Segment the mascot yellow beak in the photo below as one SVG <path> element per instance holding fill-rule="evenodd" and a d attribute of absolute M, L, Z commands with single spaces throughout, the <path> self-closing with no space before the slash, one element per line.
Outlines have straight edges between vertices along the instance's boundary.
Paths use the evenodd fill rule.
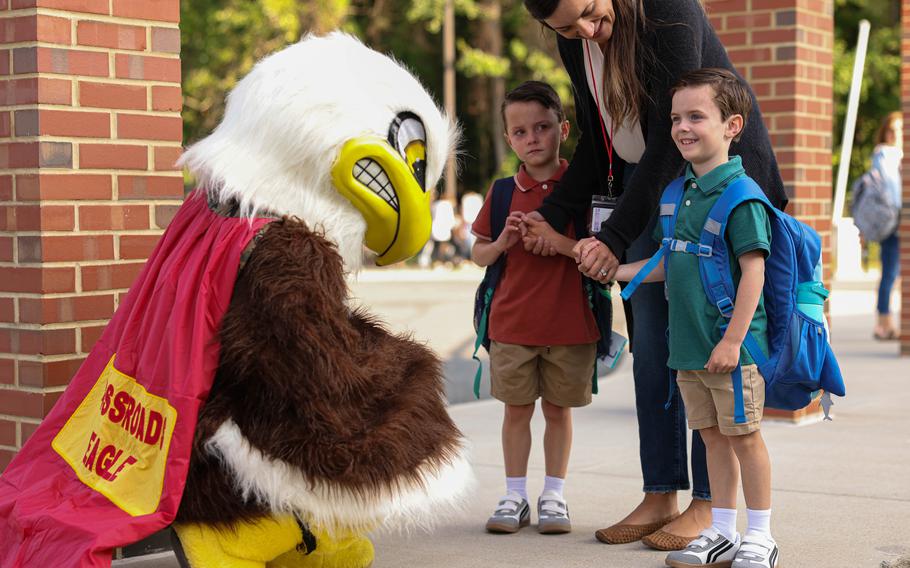
<path fill-rule="evenodd" d="M 357 208 L 367 223 L 365 245 L 379 255 L 376 261 L 378 265 L 388 265 L 409 258 L 417 253 L 429 238 L 431 226 L 430 203 L 431 197 L 426 187 L 426 136 L 422 121 L 414 113 L 404 112 L 397 116 L 390 127 L 387 141 L 375 136 L 363 136 L 351 139 L 344 144 L 332 169 L 332 178 L 337 190 Z"/>

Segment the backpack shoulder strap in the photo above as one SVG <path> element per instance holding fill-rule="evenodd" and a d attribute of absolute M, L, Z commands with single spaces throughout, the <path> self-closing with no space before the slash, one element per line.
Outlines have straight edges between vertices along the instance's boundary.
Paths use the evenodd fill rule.
<path fill-rule="evenodd" d="M 662 231 L 664 238 L 673 238 L 675 231 L 675 226 L 678 215 L 680 203 L 685 190 L 684 186 L 685 180 L 683 175 L 670 183 L 665 189 L 661 196 L 659 213 Z"/>
<path fill-rule="evenodd" d="M 515 187 L 515 182 L 513 177 L 496 179 L 491 189 L 492 194 L 491 199 L 491 240 L 494 241 L 498 238 L 504 229 L 506 220 L 509 214 L 513 191 Z"/>
<path fill-rule="evenodd" d="M 664 190 L 661 197 L 659 208 L 659 216 L 663 240 L 657 251 L 628 284 L 622 289 L 621 296 L 623 300 L 628 300 L 638 287 L 663 258 L 666 267 L 666 254 L 669 241 L 673 238 L 679 207 L 684 191 L 684 177 L 679 177 L 671 182 Z"/>
<path fill-rule="evenodd" d="M 476 321 L 477 335 L 472 357 L 478 364 L 473 388 L 476 399 L 480 397 L 480 384 L 482 376 L 482 363 L 477 354 L 482 345 L 489 349 L 488 327 L 490 308 L 494 291 L 505 267 L 505 255 L 500 255 L 496 262 L 486 267 L 484 278 L 479 287 L 479 293 L 482 289 L 482 296 L 474 301 L 483 303 L 479 306 L 480 316 Z M 491 189 L 491 240 L 495 241 L 505 228 L 505 223 L 509 213 L 515 183 L 513 177 L 496 179 Z"/>
<path fill-rule="evenodd" d="M 704 290 L 709 299 L 728 320 L 732 316 L 735 293 L 729 262 L 729 253 L 724 236 L 731 213 L 737 206 L 747 201 L 758 201 L 764 204 L 769 211 L 775 210 L 759 186 L 750 177 L 743 177 L 733 182 L 727 187 L 708 213 L 700 238 L 699 245 L 703 247 L 710 247 L 711 255 L 699 257 L 704 270 L 701 271 Z"/>

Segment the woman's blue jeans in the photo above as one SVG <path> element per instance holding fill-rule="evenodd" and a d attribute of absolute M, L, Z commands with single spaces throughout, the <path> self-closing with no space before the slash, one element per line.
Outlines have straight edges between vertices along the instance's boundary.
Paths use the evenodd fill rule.
<path fill-rule="evenodd" d="M 684 405 L 675 383 L 675 375 L 671 375 L 666 363 L 668 359 L 668 306 L 662 282 L 640 285 L 630 299 L 633 317 L 632 330 L 633 371 L 640 444 L 640 459 L 644 483 L 643 490 L 649 493 L 669 492 L 690 489 L 687 450 L 687 430 Z M 710 493 L 704 444 L 697 430 L 692 437 L 691 461 L 693 498 L 710 499 Z M 651 257 L 659 246 L 652 236 L 657 220 L 656 214 L 646 229 L 626 250 L 626 262 L 632 262 Z M 627 167 L 626 176 L 627 184 L 632 168 Z M 669 408 L 664 409 L 671 389 Z M 701 289 L 692 293 L 704 293 Z"/>
<path fill-rule="evenodd" d="M 892 235 L 881 241 L 880 245 L 881 267 L 881 278 L 878 291 L 877 310 L 880 315 L 886 315 L 890 313 L 890 299 L 893 285 L 898 273 L 899 267 L 899 244 L 898 233 L 896 230 Z"/>

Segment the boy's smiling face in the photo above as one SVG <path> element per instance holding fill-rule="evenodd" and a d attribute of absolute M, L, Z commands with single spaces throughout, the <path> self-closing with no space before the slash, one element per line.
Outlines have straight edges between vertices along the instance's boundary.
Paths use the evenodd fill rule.
<path fill-rule="evenodd" d="M 508 104 L 504 109 L 504 113 L 507 141 L 520 160 L 530 169 L 543 168 L 559 163 L 559 145 L 568 136 L 568 121 L 560 122 L 556 112 L 535 101 L 516 101 Z"/>
<path fill-rule="evenodd" d="M 703 175 L 718 165 L 727 161 L 730 143 L 743 128 L 743 116 L 738 114 L 731 115 L 724 120 L 715 100 L 715 93 L 713 87 L 709 85 L 683 88 L 674 94 L 672 101 L 671 119 L 672 123 L 671 135 L 683 158 L 691 163 L 697 175 Z"/>

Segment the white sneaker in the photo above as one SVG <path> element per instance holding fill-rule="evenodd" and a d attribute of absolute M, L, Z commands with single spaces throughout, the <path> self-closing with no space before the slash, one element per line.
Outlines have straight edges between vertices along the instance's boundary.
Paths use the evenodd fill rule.
<path fill-rule="evenodd" d="M 498 503 L 497 508 L 487 521 L 486 526 L 486 530 L 493 533 L 515 533 L 521 528 L 530 525 L 530 509 L 528 501 L 516 492 L 510 491 Z"/>
<path fill-rule="evenodd" d="M 555 492 L 551 491 L 542 493 L 538 500 L 538 532 L 542 534 L 563 534 L 571 532 L 571 523 L 569 517 L 568 508 L 565 500 Z"/>
<path fill-rule="evenodd" d="M 730 567 L 740 547 L 740 535 L 736 535 L 735 541 L 731 541 L 711 527 L 702 531 L 698 537 L 689 543 L 685 549 L 670 552 L 666 558 L 665 565 L 677 568 L 692 568 L 699 567 L 726 568 Z"/>
<path fill-rule="evenodd" d="M 745 536 L 732 564 L 732 568 L 774 568 L 778 565 L 779 551 L 777 544 L 772 538 L 756 533 L 747 533 Z"/>

